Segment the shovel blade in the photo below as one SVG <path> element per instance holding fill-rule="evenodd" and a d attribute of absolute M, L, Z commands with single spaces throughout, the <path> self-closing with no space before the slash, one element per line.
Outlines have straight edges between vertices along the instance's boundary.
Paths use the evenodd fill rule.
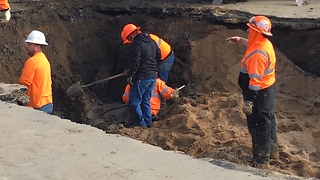
<path fill-rule="evenodd" d="M 213 0 L 212 4 L 215 5 L 219 5 L 223 3 L 223 0 Z"/>
<path fill-rule="evenodd" d="M 101 108 L 94 109 L 90 110 L 87 114 L 87 117 L 90 119 L 102 119 L 105 113 L 111 111 L 122 108 L 127 107 L 127 104 L 123 104 L 109 109 Z"/>
<path fill-rule="evenodd" d="M 80 84 L 80 81 L 77 82 L 70 86 L 67 90 L 67 95 L 71 97 L 78 97 L 82 96 L 84 92 Z"/>
<path fill-rule="evenodd" d="M 107 110 L 103 108 L 96 108 L 98 109 L 94 109 L 90 110 L 87 114 L 87 117 L 90 119 L 102 119 L 103 117 L 103 116 Z"/>

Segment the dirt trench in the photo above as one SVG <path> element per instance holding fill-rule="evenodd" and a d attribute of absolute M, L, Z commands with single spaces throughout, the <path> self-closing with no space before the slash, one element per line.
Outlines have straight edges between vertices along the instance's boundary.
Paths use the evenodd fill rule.
<path fill-rule="evenodd" d="M 3 35 L 1 43 L 0 81 L 7 83 L 17 83 L 23 64 L 27 58 L 23 42 L 29 32 L 34 29 L 42 30 L 46 35 L 49 46 L 44 50 L 52 66 L 54 105 L 54 114 L 63 118 L 97 127 L 109 133 L 115 133 L 131 137 L 170 150 L 181 151 L 199 158 L 214 158 L 230 161 L 238 164 L 249 165 L 246 159 L 250 154 L 250 137 L 246 129 L 245 118 L 239 107 L 241 96 L 236 82 L 239 62 L 245 50 L 239 46 L 232 46 L 225 41 L 227 37 L 235 35 L 247 36 L 245 23 L 251 14 L 243 12 L 204 8 L 190 5 L 183 7 L 174 5 L 169 8 L 159 4 L 151 6 L 151 4 L 124 6 L 105 3 L 101 1 L 78 0 L 80 1 L 40 1 L 29 3 L 16 2 L 11 22 L 0 27 Z M 270 162 L 270 170 L 298 176 L 320 178 L 320 148 L 318 144 L 320 136 L 319 107 L 313 105 L 319 99 L 320 75 L 318 70 L 320 65 L 317 59 L 319 55 L 320 30 L 317 29 L 317 23 L 310 20 L 304 22 L 271 17 L 274 24 L 272 41 L 277 51 L 277 82 L 278 100 L 276 110 L 278 124 L 279 142 L 281 146 L 280 158 Z M 181 93 L 180 101 L 170 102 L 160 113 L 161 121 L 155 122 L 152 128 L 145 130 L 139 128 L 127 129 L 121 124 L 127 116 L 127 111 L 117 114 L 105 114 L 104 119 L 94 120 L 86 118 L 86 112 L 104 103 L 121 102 L 121 98 L 126 82 L 124 76 L 86 89 L 83 98 L 71 98 L 66 95 L 66 89 L 78 80 L 84 85 L 121 72 L 128 68 L 128 52 L 130 47 L 122 44 L 120 33 L 123 26 L 128 23 L 133 23 L 142 27 L 142 30 L 157 34 L 171 44 L 176 55 L 176 59 L 169 76 L 168 86 L 177 87 L 183 84 L 188 85 Z"/>

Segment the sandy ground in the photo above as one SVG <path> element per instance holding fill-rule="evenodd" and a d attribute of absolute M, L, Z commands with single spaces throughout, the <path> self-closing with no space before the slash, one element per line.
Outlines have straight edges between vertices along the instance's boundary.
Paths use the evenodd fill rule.
<path fill-rule="evenodd" d="M 1 124 L 0 129 L 1 133 L 0 146 L 0 180 L 23 179 L 102 179 L 130 179 L 134 180 L 167 179 L 234 179 L 253 180 L 286 179 L 290 177 L 276 173 L 255 171 L 251 167 L 251 172 L 237 171 L 220 167 L 212 164 L 207 160 L 196 159 L 178 152 L 169 151 L 165 151 L 158 147 L 142 143 L 142 142 L 118 135 L 108 134 L 91 126 L 74 123 L 66 119 L 60 119 L 59 117 L 48 115 L 30 108 L 18 106 L 12 103 L 0 102 L 0 108 Z"/>
<path fill-rule="evenodd" d="M 240 2 L 232 4 L 227 4 L 219 5 L 220 7 L 250 12 L 257 15 L 261 14 L 271 16 L 290 18 L 317 18 L 320 16 L 319 12 L 320 8 L 320 1 L 316 0 L 308 0 L 309 4 L 304 6 L 297 6 L 295 0 L 250 0 L 246 2 Z"/>

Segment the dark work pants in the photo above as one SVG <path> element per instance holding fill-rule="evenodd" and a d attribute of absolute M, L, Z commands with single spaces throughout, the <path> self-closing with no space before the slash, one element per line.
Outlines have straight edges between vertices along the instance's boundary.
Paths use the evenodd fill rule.
<path fill-rule="evenodd" d="M 253 157 L 254 157 L 257 163 L 265 163 L 269 160 L 271 137 L 272 139 L 272 144 L 276 142 L 277 145 L 276 123 L 274 111 L 276 95 L 275 85 L 273 85 L 268 88 L 259 91 L 257 96 L 253 103 L 253 111 L 251 115 L 247 115 L 247 122 L 248 128 L 252 138 Z"/>

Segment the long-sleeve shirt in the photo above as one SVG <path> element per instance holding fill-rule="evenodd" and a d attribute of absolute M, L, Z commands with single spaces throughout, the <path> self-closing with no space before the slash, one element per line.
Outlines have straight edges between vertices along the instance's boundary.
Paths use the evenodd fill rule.
<path fill-rule="evenodd" d="M 52 90 L 51 69 L 50 64 L 47 58 L 43 52 L 38 52 L 31 57 L 26 61 L 22 70 L 22 74 L 20 78 L 20 82 L 21 84 L 26 86 L 28 89 L 26 93 L 30 98 L 30 103 L 26 106 L 29 106 L 35 108 L 41 108 L 42 106 L 53 102 L 52 94 Z"/>

